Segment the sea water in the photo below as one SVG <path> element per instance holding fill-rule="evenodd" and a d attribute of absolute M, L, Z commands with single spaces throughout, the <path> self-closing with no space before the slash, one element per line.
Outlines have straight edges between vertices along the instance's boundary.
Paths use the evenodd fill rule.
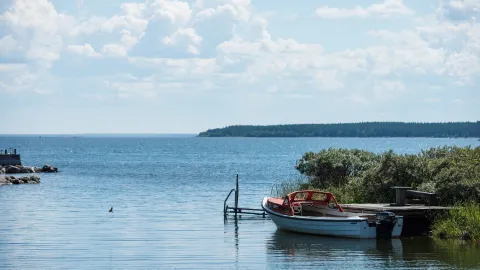
<path fill-rule="evenodd" d="M 305 235 L 279 231 L 268 218 L 249 218 L 244 216 L 236 222 L 231 218 L 224 220 L 223 205 L 225 197 L 235 185 L 235 175 L 239 174 L 240 190 L 239 203 L 241 207 L 260 208 L 262 197 L 270 195 L 273 184 L 299 178 L 294 166 L 305 151 L 317 151 L 331 147 L 359 148 L 380 153 L 392 148 L 396 153 L 416 153 L 421 150 L 443 145 L 478 146 L 480 142 L 474 139 L 396 138 L 207 138 L 185 137 L 118 137 L 46 136 L 4 137 L 0 138 L 0 148 L 14 147 L 21 153 L 23 164 L 32 166 L 53 165 L 59 168 L 59 173 L 39 174 L 42 183 L 35 185 L 20 185 L 0 186 L 0 269 L 282 269 L 382 269 L 386 268 L 425 269 L 471 268 L 480 267 L 480 248 L 470 244 L 453 243 L 421 237 L 397 239 L 384 241 L 343 239 Z"/>

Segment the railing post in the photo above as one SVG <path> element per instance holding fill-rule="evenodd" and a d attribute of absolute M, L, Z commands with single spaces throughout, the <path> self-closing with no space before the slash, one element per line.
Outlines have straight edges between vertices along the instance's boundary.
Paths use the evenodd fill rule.
<path fill-rule="evenodd" d="M 236 180 L 235 197 L 235 217 L 237 214 L 238 209 L 238 205 L 239 189 L 239 185 L 238 172 L 236 175 Z"/>

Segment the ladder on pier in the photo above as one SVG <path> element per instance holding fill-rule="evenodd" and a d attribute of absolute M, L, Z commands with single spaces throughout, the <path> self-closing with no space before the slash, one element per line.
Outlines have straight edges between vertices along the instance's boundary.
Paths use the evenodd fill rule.
<path fill-rule="evenodd" d="M 238 207 L 239 189 L 239 178 L 237 173 L 236 178 L 236 187 L 235 189 L 231 189 L 224 201 L 224 205 L 223 209 L 224 215 L 224 219 L 228 219 L 227 218 L 229 214 L 233 214 L 233 215 L 236 219 L 238 214 L 238 216 L 245 215 L 249 215 L 262 216 L 263 218 L 267 217 L 266 213 L 263 209 L 247 208 Z M 227 206 L 227 202 L 229 198 L 234 191 L 235 199 L 235 203 L 234 207 Z"/>

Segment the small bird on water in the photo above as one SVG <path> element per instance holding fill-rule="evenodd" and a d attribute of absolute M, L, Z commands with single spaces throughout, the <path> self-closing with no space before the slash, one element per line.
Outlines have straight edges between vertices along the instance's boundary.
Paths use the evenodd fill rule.
<path fill-rule="evenodd" d="M 113 212 L 113 207 L 111 207 L 109 211 L 109 212 Z"/>

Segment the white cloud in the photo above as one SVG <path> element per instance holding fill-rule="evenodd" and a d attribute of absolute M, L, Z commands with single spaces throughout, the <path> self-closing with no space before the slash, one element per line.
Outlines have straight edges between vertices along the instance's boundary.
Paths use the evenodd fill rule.
<path fill-rule="evenodd" d="M 127 56 L 127 51 L 125 47 L 118 44 L 107 44 L 102 47 L 101 51 L 107 56 L 123 57 Z"/>
<path fill-rule="evenodd" d="M 315 54 L 319 54 L 323 52 L 323 47 L 319 44 L 302 44 L 292 39 L 283 39 L 273 40 L 268 36 L 263 39 L 263 40 L 251 42 L 240 39 L 232 39 L 221 44 L 217 47 L 217 51 L 228 54 L 249 55 L 265 55 L 265 53 L 270 54 L 299 54 L 314 54 L 313 57 L 315 57 Z"/>
<path fill-rule="evenodd" d="M 384 80 L 382 81 L 376 81 L 374 84 L 373 89 L 374 95 L 378 100 L 383 101 L 389 100 L 394 98 L 398 95 L 403 91 L 405 90 L 405 86 L 403 82 L 398 80 Z"/>
<path fill-rule="evenodd" d="M 5 37 L 0 38 L 0 55 L 9 53 L 9 52 L 18 50 L 19 49 L 20 49 L 21 44 L 10 35 L 3 36 Z"/>
<path fill-rule="evenodd" d="M 97 52 L 95 50 L 91 45 L 86 43 L 87 44 L 81 45 L 69 45 L 67 46 L 68 50 L 72 52 L 77 54 L 92 57 L 96 57 L 101 55 Z"/>
<path fill-rule="evenodd" d="M 227 14 L 232 17 L 236 20 L 245 22 L 250 20 L 252 13 L 251 4 L 251 0 L 235 0 L 231 1 L 227 0 L 216 0 L 212 1 L 204 1 L 200 4 L 197 3 L 196 7 L 202 9 L 196 15 L 196 19 L 199 20 L 210 18 L 216 16 L 220 16 L 223 14 Z"/>
<path fill-rule="evenodd" d="M 374 119 L 388 110 L 381 118 L 423 117 L 437 108 L 439 114 L 431 114 L 439 120 L 442 116 L 437 104 L 423 103 L 424 110 L 407 101 L 425 102 L 436 97 L 446 104 L 462 100 L 449 114 L 444 114 L 449 120 L 458 117 L 470 117 L 479 111 L 473 105 L 478 96 L 476 86 L 480 81 L 480 31 L 476 1 L 444 1 L 439 10 L 422 1 L 408 7 L 403 1 L 375 0 L 366 5 L 339 2 L 332 6 L 319 8 L 316 15 L 322 19 L 302 20 L 316 9 L 307 3 L 295 3 L 288 7 L 271 6 L 261 1 L 237 0 L 125 0 L 105 4 L 101 1 L 86 5 L 82 1 L 10 0 L 0 15 L 0 90 L 2 94 L 42 114 L 42 101 L 57 102 L 67 109 L 74 108 L 84 112 L 97 105 L 95 115 L 110 114 L 105 108 L 113 108 L 119 123 L 125 123 L 120 115 L 136 118 L 164 115 L 173 122 L 181 123 L 193 116 L 199 119 L 223 118 L 222 123 L 249 122 L 247 115 L 256 121 L 323 121 Z M 356 23 L 344 18 L 375 18 Z M 378 18 L 397 18 L 378 25 Z M 293 14 L 298 14 L 297 19 L 282 20 Z M 43 95 L 56 92 L 54 100 Z M 116 111 L 119 104 L 130 109 Z M 344 34 L 345 24 L 350 34 Z M 216 121 L 204 124 L 216 126 Z M 288 113 L 283 108 L 290 105 Z M 327 18 L 339 20 L 334 23 Z M 82 7 L 76 10 L 75 3 Z M 237 100 L 233 105 L 228 100 Z M 71 128 L 61 125 L 64 130 Z"/>
<path fill-rule="evenodd" d="M 277 93 L 278 91 L 278 87 L 275 85 L 273 85 L 269 87 L 268 88 L 266 91 L 268 93 Z"/>
<path fill-rule="evenodd" d="M 352 94 L 345 97 L 340 100 L 343 102 L 344 102 L 356 104 L 362 104 L 362 105 L 370 103 L 369 102 L 369 100 L 363 96 L 362 96 L 358 94 Z"/>
<path fill-rule="evenodd" d="M 202 1 L 195 4 L 176 0 L 154 0 L 141 3 L 122 3 L 108 16 L 90 13 L 87 17 L 71 16 L 60 13 L 48 1 L 42 0 L 35 4 L 25 1 L 17 1 L 0 18 L 7 21 L 12 31 L 0 40 L 1 50 L 24 48 L 24 58 L 33 65 L 27 67 L 25 82 L 40 79 L 54 62 L 72 56 L 66 52 L 92 57 L 107 56 L 112 57 L 97 58 L 95 63 L 102 61 L 123 62 L 106 76 L 120 72 L 140 71 L 143 77 L 126 79 L 121 77 L 108 78 L 108 87 L 115 90 L 119 97 L 134 95 L 147 98 L 157 97 L 160 89 L 170 88 L 178 91 L 196 84 L 209 89 L 217 88 L 232 91 L 268 92 L 273 95 L 309 96 L 322 94 L 346 96 L 348 102 L 365 103 L 366 95 L 352 94 L 353 89 L 361 88 L 378 100 L 392 100 L 407 93 L 404 82 L 409 78 L 419 78 L 429 76 L 450 77 L 453 82 L 464 85 L 473 84 L 480 71 L 480 31 L 478 25 L 472 21 L 457 23 L 440 20 L 425 21 L 417 28 L 406 27 L 402 30 L 392 31 L 387 27 L 375 26 L 376 30 L 370 30 L 367 45 L 359 46 L 352 45 L 346 50 L 325 49 L 323 45 L 314 38 L 308 43 L 269 30 L 271 21 L 265 16 L 257 12 L 248 0 L 224 1 Z M 324 18 L 375 17 L 386 17 L 415 14 L 401 1 L 388 0 L 366 7 L 344 8 L 325 7 L 317 9 L 317 15 Z M 47 13 L 46 24 L 37 26 L 40 13 Z M 37 88 L 37 92 L 54 89 L 48 85 Z M 9 85 L 27 85 L 19 83 L 15 84 L 12 77 Z M 35 91 L 33 87 L 15 87 Z M 33 30 L 33 35 L 21 34 Z M 465 3 L 460 7 L 456 9 L 465 9 Z M 137 94 L 131 88 L 140 89 Z M 357 84 L 357 79 L 364 83 Z M 449 47 L 454 43 L 456 48 Z"/>
<path fill-rule="evenodd" d="M 443 65 L 447 52 L 444 48 L 431 47 L 428 40 L 423 39 L 418 31 L 414 31 L 410 30 L 406 31 L 394 32 L 382 30 L 369 32 L 372 36 L 377 37 L 387 42 L 385 46 L 373 46 L 365 50 L 373 61 L 374 66 L 372 72 L 377 75 L 389 75 L 395 72 L 401 72 L 413 74 L 425 74 L 429 73 L 436 74 L 441 74 Z"/>
<path fill-rule="evenodd" d="M 110 84 L 112 88 L 116 90 L 119 98 L 129 98 L 133 97 L 150 98 L 154 98 L 157 94 L 155 91 L 155 82 L 151 80 L 142 80 L 144 81 L 124 82 L 114 82 Z"/>
<path fill-rule="evenodd" d="M 192 45 L 188 45 L 187 52 L 188 52 L 194 55 L 199 55 L 200 53 L 198 49 L 197 47 L 196 49 L 196 47 Z"/>
<path fill-rule="evenodd" d="M 179 40 L 185 38 L 195 44 L 199 44 L 202 40 L 202 37 L 201 37 L 195 33 L 195 29 L 193 28 L 180 28 L 171 35 L 164 38 L 163 41 L 166 44 L 171 45 L 178 43 Z"/>
<path fill-rule="evenodd" d="M 33 89 L 34 92 L 38 94 L 45 95 L 52 94 L 53 92 L 52 90 L 48 89 L 46 89 L 37 87 Z"/>
<path fill-rule="evenodd" d="M 2 22 L 12 30 L 14 38 L 23 45 L 25 44 L 24 48 L 26 57 L 35 61 L 42 61 L 47 67 L 50 63 L 59 59 L 59 55 L 62 48 L 63 42 L 62 34 L 66 33 L 73 25 L 74 21 L 73 17 L 57 12 L 52 3 L 46 0 L 31 1 L 23 0 L 15 0 L 10 7 L 4 13 L 0 15 L 0 22 Z"/>
<path fill-rule="evenodd" d="M 211 18 L 217 11 L 216 9 L 212 8 L 208 8 L 196 13 L 195 18 L 195 22 L 202 21 Z"/>
<path fill-rule="evenodd" d="M 27 65 L 23 64 L 0 64 L 0 92 L 18 92 L 25 91 L 35 86 L 35 84 L 39 77 L 39 74 L 31 70 Z"/>
<path fill-rule="evenodd" d="M 140 77 L 136 77 L 129 74 L 118 74 L 113 76 L 104 83 L 110 90 L 114 90 L 114 94 L 119 98 L 128 98 L 151 99 L 174 93 L 176 94 L 181 93 L 192 94 L 192 91 L 202 91 L 210 87 L 204 76 L 205 73 L 198 73 L 191 71 L 187 71 L 190 80 L 185 80 L 185 74 L 173 71 L 174 72 L 159 72 L 148 76 Z M 170 59 L 158 59 L 159 61 L 176 62 L 175 60 Z M 176 65 L 185 66 L 185 63 L 178 63 L 177 61 Z M 186 71 L 182 68 L 174 68 L 171 69 L 174 69 Z"/>
<path fill-rule="evenodd" d="M 436 97 L 431 97 L 433 98 L 429 98 L 423 99 L 423 102 L 428 103 L 435 103 L 433 104 L 441 103 L 442 100 L 441 99 Z"/>
<path fill-rule="evenodd" d="M 0 64 L 0 72 L 21 71 L 27 68 L 27 65 L 26 64 L 10 63 L 12 64 L 5 63 L 7 64 Z"/>
<path fill-rule="evenodd" d="M 38 0 L 34 1 L 24 0 L 14 0 L 10 8 L 0 15 L 0 20 L 12 26 L 12 28 L 20 30 L 25 29 L 33 29 L 41 32 L 46 35 L 54 35 L 60 32 L 65 31 L 73 26 L 75 20 L 70 16 L 57 12 L 53 4 L 46 0 Z"/>
<path fill-rule="evenodd" d="M 342 19 L 352 17 L 364 18 L 371 17 L 378 17 L 385 18 L 399 15 L 404 16 L 413 15 L 414 11 L 405 6 L 402 0 L 384 0 L 384 2 L 379 4 L 374 4 L 365 8 L 357 6 L 354 8 L 349 9 L 347 8 L 334 8 L 326 6 L 318 8 L 315 12 L 318 17 L 326 19 Z"/>
<path fill-rule="evenodd" d="M 186 24 L 190 21 L 192 14 L 192 10 L 187 2 L 172 0 L 154 0 L 150 7 L 153 12 L 153 19 L 168 19 L 172 23 L 179 26 L 182 26 Z"/>
<path fill-rule="evenodd" d="M 129 57 L 128 61 L 134 65 L 141 67 L 150 69 L 155 70 L 162 68 L 162 72 L 166 75 L 171 76 L 179 76 L 179 78 L 191 77 L 193 75 L 202 76 L 212 74 L 216 71 L 216 60 L 211 58 L 192 58 L 184 59 L 162 58 Z"/>
<path fill-rule="evenodd" d="M 199 53 L 197 46 L 201 43 L 202 39 L 203 38 L 196 33 L 194 28 L 180 28 L 169 36 L 165 36 L 162 40 L 163 43 L 170 46 L 183 46 L 187 47 L 187 51 L 197 56 Z"/>
<path fill-rule="evenodd" d="M 318 88 L 321 90 L 327 90 L 327 91 L 340 89 L 344 87 L 344 83 L 342 82 L 341 77 L 338 70 L 332 69 L 334 70 L 321 70 L 316 74 L 315 79 L 315 80 L 318 84 Z"/>
<path fill-rule="evenodd" d="M 480 1 L 476 0 L 453 0 L 446 3 L 442 5 L 440 9 L 441 13 L 446 17 L 453 20 L 471 20 L 474 18 L 478 19 L 478 16 L 480 16 Z"/>
<path fill-rule="evenodd" d="M 405 73 L 426 74 L 440 75 L 445 74 L 456 78 L 461 84 L 470 82 L 471 78 L 480 74 L 480 24 L 469 22 L 456 23 L 448 21 L 435 21 L 429 24 L 412 29 L 396 32 L 383 30 L 379 31 L 371 31 L 370 35 L 381 39 L 387 42 L 386 46 L 378 47 L 370 52 L 373 55 L 377 55 L 377 59 L 394 59 L 394 61 L 387 62 L 380 60 L 376 69 L 375 73 L 387 75 L 399 70 Z"/>
<path fill-rule="evenodd" d="M 113 54 L 119 56 L 126 56 L 129 50 L 135 46 L 145 34 L 145 31 L 148 25 L 149 15 L 148 9 L 145 4 L 135 3 L 124 3 L 120 5 L 122 11 L 120 15 L 115 15 L 106 20 L 94 17 L 87 22 L 76 29 L 76 33 L 92 34 L 99 31 L 117 35 L 120 34 L 120 40 L 116 43 L 111 43 L 104 46 L 101 52 L 105 52 L 110 55 Z"/>

